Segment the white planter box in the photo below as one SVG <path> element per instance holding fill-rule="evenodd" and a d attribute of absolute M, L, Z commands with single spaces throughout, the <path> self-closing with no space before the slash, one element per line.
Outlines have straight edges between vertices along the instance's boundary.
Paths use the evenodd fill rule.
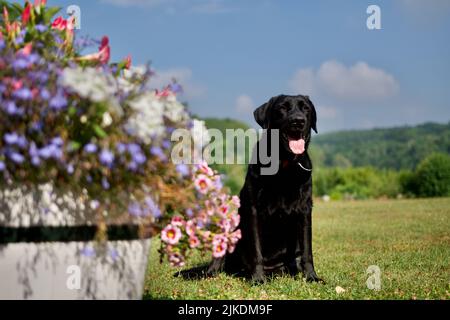
<path fill-rule="evenodd" d="M 133 235 L 134 228 L 130 227 L 125 234 L 126 240 L 122 240 L 120 235 L 116 235 L 113 240 L 102 243 L 91 241 L 92 237 L 87 236 L 95 230 L 94 218 L 89 212 L 81 197 L 75 198 L 69 194 L 56 194 L 49 185 L 33 189 L 19 188 L 0 191 L 0 299 L 142 299 L 148 256 L 150 248 L 150 239 L 140 239 Z"/>

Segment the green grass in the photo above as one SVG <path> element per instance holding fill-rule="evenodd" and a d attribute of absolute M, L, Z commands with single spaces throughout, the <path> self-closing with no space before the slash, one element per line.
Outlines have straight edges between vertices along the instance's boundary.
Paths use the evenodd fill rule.
<path fill-rule="evenodd" d="M 350 202 L 333 202 L 325 203 L 317 201 L 313 213 L 313 244 L 316 272 L 327 281 L 324 285 L 307 283 L 300 277 L 281 276 L 274 278 L 262 285 L 253 285 L 243 280 L 222 274 L 214 278 L 197 281 L 189 281 L 173 277 L 175 270 L 166 263 L 159 264 L 157 240 L 153 244 L 146 282 L 144 297 L 148 299 L 450 299 L 450 197 L 440 199 L 406 200 L 378 200 Z M 378 265 L 381 270 L 381 291 L 369 290 L 366 285 L 366 269 L 371 265 Z M 210 260 L 199 256 L 194 258 L 187 267 Z M 346 292 L 339 294 L 335 291 L 337 286 L 344 288 Z"/>

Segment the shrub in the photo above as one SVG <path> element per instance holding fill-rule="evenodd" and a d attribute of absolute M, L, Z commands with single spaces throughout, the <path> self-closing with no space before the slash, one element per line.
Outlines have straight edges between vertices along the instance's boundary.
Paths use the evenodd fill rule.
<path fill-rule="evenodd" d="M 415 173 L 414 181 L 417 195 L 423 197 L 433 197 L 450 196 L 450 156 L 442 153 L 435 153 L 424 159 L 418 166 Z"/>

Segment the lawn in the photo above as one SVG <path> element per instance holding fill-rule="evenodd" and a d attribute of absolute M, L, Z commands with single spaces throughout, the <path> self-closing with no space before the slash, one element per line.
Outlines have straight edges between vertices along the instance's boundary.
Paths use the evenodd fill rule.
<path fill-rule="evenodd" d="M 160 264 L 157 251 L 158 247 L 157 239 L 153 244 L 144 295 L 145 299 L 450 299 L 450 198 L 419 200 L 378 200 L 347 202 L 316 202 L 313 214 L 313 246 L 316 270 L 319 275 L 326 280 L 326 284 L 308 284 L 300 277 L 281 276 L 274 278 L 262 285 L 253 285 L 243 280 L 222 274 L 214 278 L 197 281 L 190 281 L 172 277 L 175 270 L 166 263 Z M 371 265 L 377 265 L 381 270 L 381 289 L 377 291 L 368 289 L 366 283 L 368 276 L 365 271 Z M 187 267 L 210 260 L 198 256 Z M 345 292 L 336 293 L 337 286 L 344 288 Z"/>

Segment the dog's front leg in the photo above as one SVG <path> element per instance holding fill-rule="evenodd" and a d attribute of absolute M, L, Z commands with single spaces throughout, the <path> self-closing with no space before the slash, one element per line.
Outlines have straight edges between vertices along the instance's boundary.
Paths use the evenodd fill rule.
<path fill-rule="evenodd" d="M 301 259 L 300 263 L 301 265 L 301 269 L 306 278 L 307 282 L 324 282 L 317 275 L 314 268 L 312 248 L 312 219 L 311 208 L 306 212 L 302 213 L 300 228 L 300 238 L 299 236 L 301 255 Z"/>
<path fill-rule="evenodd" d="M 250 274 L 252 281 L 260 283 L 265 281 L 264 267 L 263 262 L 264 264 L 263 258 L 260 237 L 260 227 L 258 222 L 257 213 L 257 209 L 252 205 L 251 212 L 251 220 L 250 227 L 251 241 L 247 242 L 250 247 L 248 252 L 251 252 L 251 267 Z"/>

